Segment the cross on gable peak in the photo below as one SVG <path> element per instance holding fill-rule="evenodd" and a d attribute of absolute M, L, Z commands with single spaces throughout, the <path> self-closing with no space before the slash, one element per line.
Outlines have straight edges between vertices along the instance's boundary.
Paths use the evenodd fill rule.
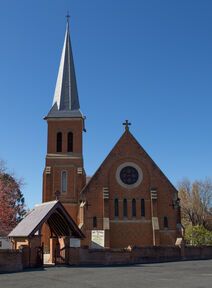
<path fill-rule="evenodd" d="M 126 126 L 125 127 L 125 131 L 129 131 L 129 126 L 132 124 L 127 120 L 125 120 L 125 121 L 122 125 Z"/>

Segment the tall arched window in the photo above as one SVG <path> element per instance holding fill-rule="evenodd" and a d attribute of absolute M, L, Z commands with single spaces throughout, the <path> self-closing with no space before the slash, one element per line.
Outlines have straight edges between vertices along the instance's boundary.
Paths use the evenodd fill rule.
<path fill-rule="evenodd" d="M 69 152 L 73 152 L 73 133 L 71 132 L 69 132 L 67 136 L 67 151 Z"/>
<path fill-rule="evenodd" d="M 62 193 L 68 192 L 67 191 L 67 172 L 66 171 L 62 171 L 61 178 L 61 187 Z"/>
<path fill-rule="evenodd" d="M 96 228 L 97 226 L 97 217 L 95 215 L 93 218 L 93 228 Z"/>
<path fill-rule="evenodd" d="M 128 213 L 127 212 L 127 199 L 124 199 L 123 202 L 123 217 L 127 217 Z"/>
<path fill-rule="evenodd" d="M 168 228 L 168 219 L 166 215 L 164 218 L 164 228 Z"/>
<path fill-rule="evenodd" d="M 141 216 L 144 217 L 145 217 L 145 200 L 143 199 L 141 199 Z"/>
<path fill-rule="evenodd" d="M 60 132 L 57 133 L 56 147 L 56 151 L 58 152 L 62 152 L 62 133 Z"/>
<path fill-rule="evenodd" d="M 134 198 L 132 201 L 132 217 L 136 217 L 136 201 Z"/>
<path fill-rule="evenodd" d="M 114 216 L 117 217 L 119 216 L 119 204 L 118 199 L 115 199 L 114 204 Z"/>

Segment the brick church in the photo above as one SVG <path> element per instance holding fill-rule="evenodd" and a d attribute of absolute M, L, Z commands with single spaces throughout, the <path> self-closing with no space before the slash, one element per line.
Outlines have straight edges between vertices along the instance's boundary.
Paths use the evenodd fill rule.
<path fill-rule="evenodd" d="M 178 192 L 159 168 L 130 132 L 130 124 L 126 119 L 124 132 L 114 147 L 92 177 L 87 177 L 83 161 L 83 135 L 85 118 L 80 110 L 80 108 L 73 57 L 70 38 L 69 22 L 67 19 L 67 25 L 52 107 L 45 118 L 48 126 L 48 133 L 46 162 L 43 177 L 43 202 L 59 199 L 85 236 L 80 246 L 97 247 L 124 248 L 130 246 L 159 246 L 175 245 L 176 239 L 181 237 L 180 210 Z M 46 229 L 45 234 L 49 233 Z"/>

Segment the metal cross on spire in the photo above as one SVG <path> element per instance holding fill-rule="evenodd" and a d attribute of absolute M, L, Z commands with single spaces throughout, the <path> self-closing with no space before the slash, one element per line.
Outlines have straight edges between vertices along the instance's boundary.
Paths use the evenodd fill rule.
<path fill-rule="evenodd" d="M 67 13 L 66 17 L 68 24 L 70 20 L 70 15 L 68 10 Z"/>
<path fill-rule="evenodd" d="M 124 120 L 126 121 L 122 124 L 125 126 L 125 131 L 129 131 L 129 127 L 131 124 L 128 120 Z"/>

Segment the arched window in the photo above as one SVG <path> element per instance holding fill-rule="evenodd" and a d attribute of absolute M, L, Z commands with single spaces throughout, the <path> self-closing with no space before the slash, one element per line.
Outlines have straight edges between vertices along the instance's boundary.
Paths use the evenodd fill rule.
<path fill-rule="evenodd" d="M 69 132 L 67 136 L 67 151 L 69 152 L 73 152 L 73 133 L 71 132 Z"/>
<path fill-rule="evenodd" d="M 96 228 L 97 226 L 97 217 L 95 215 L 93 218 L 93 228 Z"/>
<path fill-rule="evenodd" d="M 164 228 L 168 228 L 168 219 L 166 215 L 164 218 Z"/>
<path fill-rule="evenodd" d="M 128 213 L 127 212 L 127 199 L 124 199 L 123 202 L 123 217 L 127 217 Z"/>
<path fill-rule="evenodd" d="M 62 193 L 67 192 L 67 172 L 66 171 L 62 171 L 61 178 L 61 187 Z"/>
<path fill-rule="evenodd" d="M 136 201 L 134 198 L 132 201 L 132 217 L 136 217 Z"/>
<path fill-rule="evenodd" d="M 57 152 L 62 152 L 62 133 L 60 132 L 58 132 L 57 135 L 56 148 Z"/>
<path fill-rule="evenodd" d="M 119 216 L 119 204 L 118 199 L 115 199 L 114 204 L 114 216 L 117 217 Z"/>
<path fill-rule="evenodd" d="M 145 200 L 143 199 L 141 199 L 141 216 L 144 217 L 145 217 Z"/>

